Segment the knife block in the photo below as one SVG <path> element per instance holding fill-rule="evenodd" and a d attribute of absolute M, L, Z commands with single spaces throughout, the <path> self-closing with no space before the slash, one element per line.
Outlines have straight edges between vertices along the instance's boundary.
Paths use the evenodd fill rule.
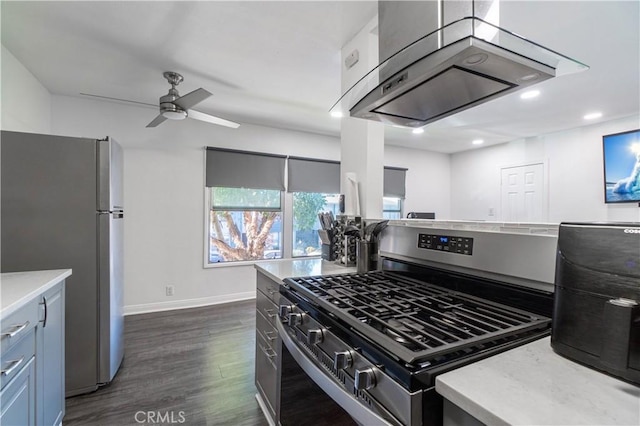
<path fill-rule="evenodd" d="M 350 225 L 356 226 L 360 229 L 362 229 L 362 218 L 359 216 L 337 215 L 336 220 L 337 224 L 335 229 L 336 241 L 336 245 L 335 249 L 336 255 L 335 263 L 342 266 L 355 266 L 357 258 L 356 247 L 358 238 L 354 236 L 349 236 L 344 234 L 345 228 Z"/>

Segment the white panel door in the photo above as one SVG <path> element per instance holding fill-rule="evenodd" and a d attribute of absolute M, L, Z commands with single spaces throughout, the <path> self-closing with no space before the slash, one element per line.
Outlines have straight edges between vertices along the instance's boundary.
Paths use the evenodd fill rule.
<path fill-rule="evenodd" d="M 501 206 L 502 220 L 510 222 L 543 222 L 546 220 L 545 215 L 544 203 L 546 195 L 544 181 L 544 165 L 541 163 L 528 165 L 504 168 L 501 169 Z"/>

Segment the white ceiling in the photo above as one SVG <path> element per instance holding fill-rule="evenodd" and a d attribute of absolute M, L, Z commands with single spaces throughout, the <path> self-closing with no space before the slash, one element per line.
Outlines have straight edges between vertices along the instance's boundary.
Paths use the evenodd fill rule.
<path fill-rule="evenodd" d="M 322 1 L 138 2 L 120 1 L 106 2 L 2 1 L 2 42 L 52 93 L 75 96 L 85 93 L 155 104 L 169 87 L 161 72 L 169 70 L 180 72 L 186 80 L 178 87 L 183 94 L 202 86 L 215 95 L 197 106 L 199 110 L 235 121 L 339 136 L 340 120 L 329 117 L 328 110 L 340 96 L 340 50 L 377 12 L 376 1 Z M 590 66 L 589 71 L 557 78 L 536 85 L 542 96 L 527 102 L 512 94 L 428 125 L 422 135 L 414 135 L 407 129 L 386 128 L 385 143 L 448 153 L 471 149 L 470 140 L 482 138 L 485 146 L 589 124 L 581 117 L 590 111 L 602 111 L 604 121 L 638 114 L 640 110 L 640 5 L 639 1 L 503 1 L 501 26 Z M 149 122 L 157 113 L 150 109 Z"/>

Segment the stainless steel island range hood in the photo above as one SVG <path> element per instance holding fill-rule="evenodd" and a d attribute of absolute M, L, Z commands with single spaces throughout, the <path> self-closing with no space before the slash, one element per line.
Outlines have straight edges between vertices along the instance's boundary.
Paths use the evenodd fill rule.
<path fill-rule="evenodd" d="M 428 1 L 379 1 L 378 30 L 380 64 L 351 87 L 333 107 L 331 111 L 349 112 L 350 116 L 408 127 L 419 127 L 488 101 L 557 76 L 588 69 L 586 65 L 555 52 L 497 26 L 499 6 L 498 0 L 432 0 Z"/>

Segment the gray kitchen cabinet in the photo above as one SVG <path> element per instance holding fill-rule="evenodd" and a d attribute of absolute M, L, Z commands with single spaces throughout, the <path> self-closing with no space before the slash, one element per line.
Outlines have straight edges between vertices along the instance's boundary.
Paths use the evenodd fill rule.
<path fill-rule="evenodd" d="M 65 308 L 64 283 L 60 282 L 43 294 L 40 300 L 40 304 L 44 310 L 45 316 L 37 328 L 38 336 L 37 346 L 38 386 L 38 397 L 39 407 L 38 412 L 39 420 L 38 424 L 45 425 L 57 425 L 61 424 L 64 413 L 65 366 L 65 331 L 64 322 Z"/>
<path fill-rule="evenodd" d="M 279 283 L 258 271 L 257 276 L 256 311 L 256 346 L 255 379 L 256 386 L 263 404 L 274 423 L 278 424 L 278 384 L 280 363 L 279 342 L 278 332 L 275 327 L 278 316 Z"/>
<path fill-rule="evenodd" d="M 0 392 L 1 407 L 0 420 L 0 424 L 4 426 L 22 426 L 35 424 L 36 410 L 36 395 L 34 357 L 31 357 L 22 368 L 4 388 Z"/>
<path fill-rule="evenodd" d="M 36 410 L 37 404 L 35 358 L 36 350 L 38 315 L 38 300 L 34 298 L 26 303 L 18 310 L 0 321 L 2 325 L 1 342 L 1 360 L 2 368 L 0 374 L 1 395 L 0 424 L 24 426 L 36 424 Z"/>
<path fill-rule="evenodd" d="M 61 425 L 64 414 L 65 374 L 65 293 L 64 279 L 45 284 L 38 291 L 25 287 L 26 295 L 21 295 L 13 289 L 3 287 L 3 296 L 5 291 L 20 302 L 10 308 L 10 313 L 3 313 L 0 321 L 2 325 L 1 336 L 1 358 L 2 370 L 0 374 L 0 424 L 4 426 L 29 426 L 33 425 L 56 426 Z M 28 283 L 26 279 L 21 283 Z"/>

